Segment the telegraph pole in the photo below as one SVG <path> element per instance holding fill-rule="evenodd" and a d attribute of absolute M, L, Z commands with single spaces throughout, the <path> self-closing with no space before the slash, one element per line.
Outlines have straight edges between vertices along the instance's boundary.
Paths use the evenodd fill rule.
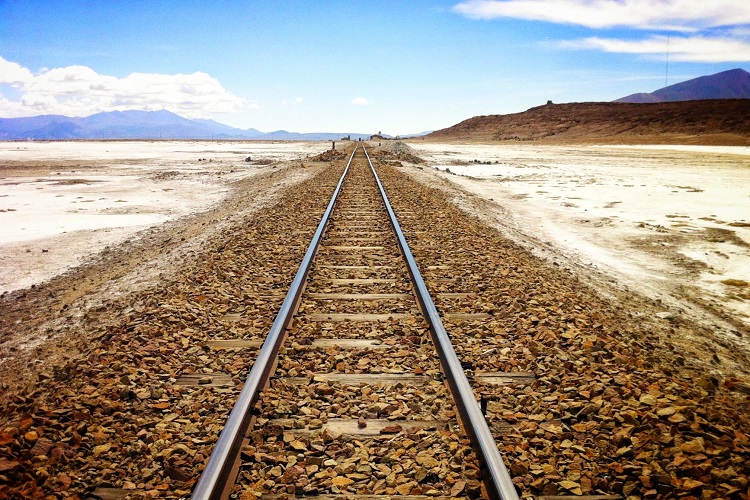
<path fill-rule="evenodd" d="M 667 42 L 666 65 L 665 76 L 665 87 L 668 86 L 668 79 L 669 59 L 669 48 L 670 36 L 668 33 Z"/>

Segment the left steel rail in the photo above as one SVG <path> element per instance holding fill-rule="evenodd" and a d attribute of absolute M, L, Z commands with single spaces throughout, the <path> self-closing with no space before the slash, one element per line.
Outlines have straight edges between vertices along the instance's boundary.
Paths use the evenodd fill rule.
<path fill-rule="evenodd" d="M 284 339 L 286 329 L 295 314 L 304 285 L 327 224 L 356 151 L 355 147 L 315 233 L 287 295 L 272 325 L 268 335 L 246 379 L 244 386 L 221 434 L 207 464 L 192 493 L 192 498 L 198 500 L 215 500 L 227 498 L 233 485 L 237 470 L 237 464 L 243 441 L 252 420 L 252 410 L 262 389 L 266 387 L 274 370 L 275 361 Z"/>

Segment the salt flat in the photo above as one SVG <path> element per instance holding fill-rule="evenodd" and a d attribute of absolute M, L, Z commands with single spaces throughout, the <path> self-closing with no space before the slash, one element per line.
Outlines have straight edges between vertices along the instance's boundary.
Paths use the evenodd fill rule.
<path fill-rule="evenodd" d="M 557 254 L 601 271 L 621 283 L 664 303 L 665 316 L 680 314 L 690 307 L 685 297 L 750 325 L 750 147 L 658 146 L 543 146 L 531 144 L 507 145 L 466 145 L 430 143 L 416 140 L 408 142 L 435 169 L 432 173 L 489 203 L 480 207 L 468 197 L 456 196 L 457 201 L 551 259 Z M 425 167 L 418 175 L 428 175 Z"/>
<path fill-rule="evenodd" d="M 0 292 L 24 288 L 45 280 L 81 263 L 89 256 L 131 238 L 143 229 L 210 208 L 225 198 L 234 182 L 275 167 L 275 163 L 318 153 L 326 149 L 328 143 L 300 142 L 272 142 L 104 141 L 91 142 L 72 141 L 68 142 L 0 142 Z"/>

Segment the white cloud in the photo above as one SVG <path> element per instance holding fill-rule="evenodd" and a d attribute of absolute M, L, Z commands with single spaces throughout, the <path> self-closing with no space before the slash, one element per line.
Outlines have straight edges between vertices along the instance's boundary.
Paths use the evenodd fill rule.
<path fill-rule="evenodd" d="M 129 109 L 152 110 L 166 109 L 187 117 L 204 117 L 214 113 L 225 113 L 252 106 L 244 99 L 227 92 L 216 79 L 203 72 L 173 75 L 134 73 L 122 78 L 99 74 L 90 68 L 82 66 L 73 66 L 45 70 L 36 75 L 26 68 L 0 57 L 0 84 L 12 85 L 21 95 L 16 102 L 0 95 L 0 116 L 6 117 L 45 114 L 62 114 L 72 116 L 84 116 L 103 111 L 125 110 Z"/>
<path fill-rule="evenodd" d="M 287 99 L 282 99 L 281 101 L 281 105 L 283 106 L 287 106 L 290 104 L 300 104 L 304 101 L 302 97 L 297 97 L 292 101 L 291 101 Z"/>
<path fill-rule="evenodd" d="M 33 74 L 27 69 L 14 62 L 8 61 L 1 57 L 0 58 L 0 84 L 5 84 L 15 86 L 20 86 L 33 79 Z"/>
<path fill-rule="evenodd" d="M 643 30 L 665 30 L 693 34 L 670 37 L 669 60 L 684 62 L 706 62 L 710 63 L 750 61 L 750 1 L 746 0 L 468 0 L 454 6 L 453 10 L 470 18 L 479 19 L 513 18 L 526 20 L 578 25 L 594 29 L 622 27 Z M 667 38 L 663 36 L 650 36 L 639 40 L 614 39 L 595 37 L 579 40 L 558 42 L 558 46 L 565 48 L 589 49 L 612 53 L 640 54 L 656 58 L 665 58 L 667 51 Z"/>
<path fill-rule="evenodd" d="M 743 62 L 750 61 L 750 42 L 726 38 L 710 38 L 701 36 L 689 37 L 670 37 L 669 43 L 666 36 L 654 36 L 643 40 L 632 40 L 612 39 L 593 37 L 581 40 L 561 42 L 560 46 L 564 48 L 581 49 L 594 49 L 612 53 L 620 53 L 641 54 L 661 58 L 666 58 L 668 44 L 670 61 L 719 63 L 720 62 Z"/>
<path fill-rule="evenodd" d="M 368 106 L 370 103 L 366 98 L 362 97 L 356 97 L 350 102 L 354 105 Z"/>
<path fill-rule="evenodd" d="M 746 0 L 468 0 L 453 6 L 454 11 L 467 17 L 475 19 L 513 18 L 558 23 L 580 25 L 592 28 L 627 27 L 642 29 L 660 29 L 682 31 L 692 31 L 707 28 L 726 26 L 735 26 L 750 23 L 750 3 Z"/>

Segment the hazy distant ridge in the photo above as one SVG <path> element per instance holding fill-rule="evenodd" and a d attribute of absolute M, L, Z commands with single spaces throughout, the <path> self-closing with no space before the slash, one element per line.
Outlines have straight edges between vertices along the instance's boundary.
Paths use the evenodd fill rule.
<path fill-rule="evenodd" d="M 738 68 L 689 80 L 662 88 L 651 93 L 636 93 L 616 100 L 615 102 L 640 103 L 673 102 L 680 101 L 714 99 L 750 99 L 750 73 Z"/>
<path fill-rule="evenodd" d="M 166 110 L 154 111 L 131 110 L 98 113 L 87 117 L 70 117 L 59 115 L 47 115 L 19 118 L 0 118 L 0 140 L 18 140 L 115 139 L 241 139 L 264 140 L 336 140 L 344 136 L 350 136 L 353 140 L 369 138 L 371 134 L 322 132 L 318 133 L 298 133 L 282 130 L 270 132 L 262 132 L 254 128 L 238 129 L 209 119 L 188 119 Z"/>

